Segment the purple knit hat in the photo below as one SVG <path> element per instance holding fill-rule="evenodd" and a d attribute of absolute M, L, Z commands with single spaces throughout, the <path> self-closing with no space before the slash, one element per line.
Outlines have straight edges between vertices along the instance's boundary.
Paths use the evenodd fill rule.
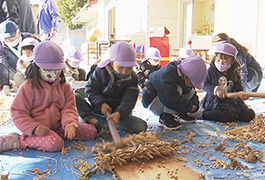
<path fill-rule="evenodd" d="M 204 81 L 206 77 L 207 73 L 206 63 L 205 62 L 201 57 L 197 56 L 191 56 L 186 59 L 181 61 L 179 65 L 178 66 L 179 70 L 183 72 L 191 81 L 194 87 L 195 87 L 198 89 L 202 89 L 204 85 Z"/>
<path fill-rule="evenodd" d="M 236 56 L 238 52 L 236 47 L 233 45 L 229 43 L 221 43 L 223 44 L 219 44 L 216 46 L 215 53 L 219 53 L 226 54 L 232 56 L 236 59 Z"/>
<path fill-rule="evenodd" d="M 110 58 L 99 62 L 97 66 L 100 68 L 102 68 L 108 65 L 110 62 L 115 61 L 119 66 L 126 67 L 131 67 L 139 65 L 136 62 L 136 55 L 135 50 L 132 45 L 124 41 L 120 41 L 113 44 L 110 49 Z"/>
<path fill-rule="evenodd" d="M 66 66 L 64 62 L 64 54 L 62 49 L 56 44 L 50 41 L 46 41 L 38 44 L 33 50 L 34 59 L 33 61 L 37 66 L 46 70 L 55 70 L 64 69 Z"/>

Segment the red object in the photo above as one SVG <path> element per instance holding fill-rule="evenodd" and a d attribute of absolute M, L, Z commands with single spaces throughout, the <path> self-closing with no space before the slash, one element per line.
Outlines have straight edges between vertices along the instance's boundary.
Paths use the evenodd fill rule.
<path fill-rule="evenodd" d="M 162 59 L 160 62 L 161 63 L 161 67 L 164 67 L 170 60 L 170 52 L 169 37 L 165 36 L 163 37 L 150 37 L 150 47 L 157 47 L 155 48 L 159 49 Z"/>

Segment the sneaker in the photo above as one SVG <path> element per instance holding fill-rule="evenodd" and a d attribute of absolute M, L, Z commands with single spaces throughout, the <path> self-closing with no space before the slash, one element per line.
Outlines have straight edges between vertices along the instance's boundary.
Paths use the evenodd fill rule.
<path fill-rule="evenodd" d="M 174 116 L 173 115 L 170 115 L 162 117 L 160 115 L 159 122 L 167 129 L 172 129 L 172 130 L 181 128 L 181 124 L 178 122 L 174 120 Z"/>
<path fill-rule="evenodd" d="M 174 116 L 174 120 L 175 120 L 181 123 L 191 123 L 196 122 L 196 118 L 193 117 L 185 113 L 179 113 L 175 115 Z"/>
<path fill-rule="evenodd" d="M 2 136 L 0 136 L 0 152 L 16 149 L 19 149 L 20 147 L 20 143 L 19 139 L 20 135 L 16 133 L 10 133 L 10 134 Z"/>
<path fill-rule="evenodd" d="M 110 132 L 107 124 L 103 122 L 99 121 L 97 121 L 97 123 L 95 125 L 96 128 L 98 133 L 98 137 L 105 139 L 109 139 L 110 137 Z"/>

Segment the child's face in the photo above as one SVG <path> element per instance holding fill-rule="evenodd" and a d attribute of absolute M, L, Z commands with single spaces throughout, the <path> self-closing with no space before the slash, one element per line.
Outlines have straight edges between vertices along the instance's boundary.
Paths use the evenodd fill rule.
<path fill-rule="evenodd" d="M 152 66 L 157 66 L 160 62 L 160 60 L 158 59 L 151 59 L 150 57 L 149 61 Z"/>
<path fill-rule="evenodd" d="M 192 87 L 193 85 L 190 79 L 191 78 L 188 78 L 185 74 L 184 77 L 185 83 L 188 87 Z"/>
<path fill-rule="evenodd" d="M 25 56 L 30 57 L 33 55 L 33 51 L 32 51 L 28 49 L 23 49 L 25 50 L 22 50 L 23 55 L 27 55 Z"/>
<path fill-rule="evenodd" d="M 132 73 L 133 69 L 133 67 L 126 67 L 120 66 L 114 61 L 112 64 L 113 69 L 117 72 L 121 74 L 128 74 Z"/>
<path fill-rule="evenodd" d="M 233 62 L 233 57 L 229 55 L 223 54 L 218 53 L 216 56 L 215 62 L 216 61 L 218 63 L 222 64 L 223 65 L 227 65 L 231 64 L 232 66 Z"/>

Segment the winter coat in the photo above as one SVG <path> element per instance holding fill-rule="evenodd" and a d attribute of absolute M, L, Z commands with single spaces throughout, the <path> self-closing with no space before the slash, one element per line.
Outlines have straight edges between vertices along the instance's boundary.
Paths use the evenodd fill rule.
<path fill-rule="evenodd" d="M 40 4 L 39 8 L 38 9 L 37 20 L 38 18 L 38 34 L 50 34 L 52 29 L 54 29 L 57 31 L 58 26 L 59 16 L 58 10 L 55 2 L 53 1 L 55 0 L 45 0 L 43 4 Z"/>
<path fill-rule="evenodd" d="M 203 91 L 207 92 L 206 93 L 206 94 L 200 103 L 203 108 L 207 111 L 219 110 L 224 111 L 228 111 L 232 113 L 234 117 L 235 120 L 238 120 L 238 116 L 242 110 L 247 108 L 246 104 L 239 98 L 218 98 L 215 94 L 214 96 L 214 91 L 215 87 L 220 86 L 220 87 L 225 86 L 227 87 L 227 92 L 234 92 L 243 91 L 243 86 L 242 88 L 240 74 L 237 72 L 231 71 L 231 69 L 227 70 L 227 74 L 222 73 L 217 70 L 212 66 L 211 65 L 208 69 L 208 73 L 204 83 Z M 237 80 L 233 80 L 231 77 L 235 72 L 237 76 Z M 221 80 L 222 78 L 222 82 L 219 86 L 219 80 Z M 224 78 L 226 78 L 226 81 L 224 81 Z M 223 83 L 226 82 L 228 83 Z"/>
<path fill-rule="evenodd" d="M 178 73 L 177 67 L 180 61 L 174 61 L 176 62 L 171 62 L 159 70 L 154 72 L 149 76 L 149 80 L 147 82 L 145 91 L 143 92 L 142 103 L 146 109 L 152 102 L 157 95 L 162 104 L 168 108 L 173 110 L 177 112 L 184 113 L 191 112 L 193 105 L 197 106 L 196 112 L 198 110 L 199 106 L 198 95 L 197 97 L 196 92 L 191 99 L 189 99 L 184 95 L 189 93 L 195 87 L 187 87 L 185 83 L 184 78 L 180 75 Z M 177 85 L 182 88 L 182 95 L 179 91 Z"/>
<path fill-rule="evenodd" d="M 121 119 L 128 117 L 132 111 L 136 103 L 139 91 L 137 85 L 138 82 L 136 74 L 134 72 L 128 77 L 124 79 L 118 79 L 112 72 L 112 68 L 109 63 L 106 67 L 100 68 L 96 67 L 96 68 L 90 77 L 85 87 L 85 92 L 95 112 L 101 114 L 101 105 L 104 103 L 108 104 L 112 108 L 113 112 L 119 112 L 121 115 Z"/>
<path fill-rule="evenodd" d="M 205 80 L 204 82 L 204 86 L 202 90 L 206 92 L 211 95 L 214 95 L 214 88 L 219 85 L 218 81 L 221 76 L 225 76 L 227 78 L 228 86 L 228 92 L 234 92 L 243 91 L 243 87 L 242 87 L 239 74 L 238 75 L 237 77 L 238 81 L 233 81 L 231 80 L 231 76 L 227 75 L 224 75 L 224 73 L 222 73 L 214 69 L 213 65 L 212 67 L 211 65 L 208 69 L 207 75 Z M 215 70 L 215 74 L 214 73 Z M 230 87 L 229 85 L 230 83 Z"/>
<path fill-rule="evenodd" d="M 20 14 L 18 3 L 14 0 L 0 0 L 0 22 L 5 21 L 3 20 L 9 19 L 13 21 L 18 25 L 19 23 L 19 12 Z"/>
<path fill-rule="evenodd" d="M 152 66 L 148 60 L 146 60 L 139 64 L 140 65 L 136 68 L 136 72 L 138 79 L 138 83 L 141 88 L 144 88 L 148 79 L 149 79 L 149 75 L 153 72 L 156 71 L 161 68 L 161 65 L 160 64 L 156 66 Z"/>
<path fill-rule="evenodd" d="M 33 135 L 34 130 L 37 126 L 42 125 L 47 127 L 51 129 L 56 129 L 60 127 L 64 129 L 66 125 L 72 122 L 78 123 L 78 115 L 77 110 L 75 104 L 75 99 L 73 91 L 69 83 L 66 82 L 63 84 L 60 83 L 60 77 L 51 85 L 44 81 L 40 80 L 41 84 L 44 88 L 33 88 L 30 80 L 25 81 L 20 87 L 16 96 L 11 106 L 11 116 L 14 123 L 19 130 L 23 133 L 27 135 Z"/>
<path fill-rule="evenodd" d="M 66 68 L 65 77 L 66 80 L 71 86 L 74 90 L 84 88 L 87 83 L 87 81 L 79 81 L 79 73 L 78 69 L 70 67 L 70 66 L 66 64 Z"/>
<path fill-rule="evenodd" d="M 2 41 L 0 41 L 0 84 L 5 85 L 9 85 L 9 77 L 8 66 L 11 66 L 15 71 L 16 69 L 16 65 L 18 60 L 20 56 L 19 57 Z M 24 38 L 28 37 L 32 37 L 40 41 L 39 39 L 38 39 L 33 35 L 29 33 L 21 33 L 21 42 Z M 22 51 L 21 50 L 20 55 L 22 55 Z M 20 46 L 20 45 L 21 44 L 17 45 Z M 11 76 L 10 78 L 12 78 Z"/>
<path fill-rule="evenodd" d="M 258 75 L 258 82 L 255 82 L 255 83 L 257 87 L 251 87 L 253 91 L 254 88 L 255 90 L 256 91 L 260 84 L 263 76 L 263 72 L 261 67 L 260 65 L 250 53 L 245 52 L 245 53 L 239 50 L 237 55 L 236 57 L 237 61 L 241 64 L 241 74 L 240 72 L 241 77 L 242 85 L 244 89 L 245 90 L 249 90 L 245 88 L 248 86 L 246 84 L 250 81 L 252 80 L 253 72 L 250 71 L 255 71 Z"/>
<path fill-rule="evenodd" d="M 34 34 L 36 33 L 36 30 L 35 23 L 33 15 L 30 4 L 30 0 L 16 0 L 18 4 L 19 8 L 19 28 L 21 32 L 26 32 Z"/>

